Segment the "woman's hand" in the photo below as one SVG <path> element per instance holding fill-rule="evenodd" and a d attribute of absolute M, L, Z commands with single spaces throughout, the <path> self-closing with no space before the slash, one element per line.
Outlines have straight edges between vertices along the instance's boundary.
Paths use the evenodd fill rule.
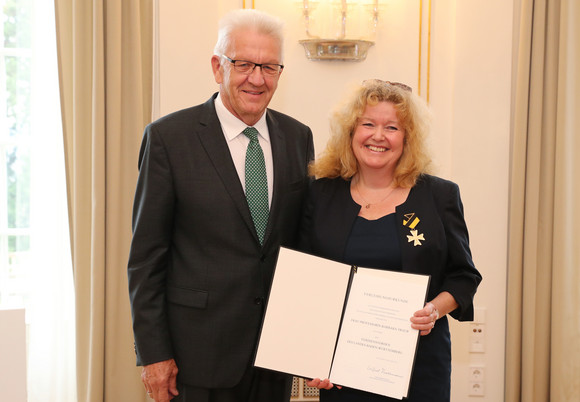
<path fill-rule="evenodd" d="M 420 330 L 420 336 L 428 335 L 434 327 L 436 321 L 439 317 L 439 311 L 432 302 L 428 302 L 423 309 L 416 311 L 411 319 L 411 327 L 414 329 Z"/>
<path fill-rule="evenodd" d="M 414 313 L 413 317 L 411 317 L 412 328 L 415 329 L 420 330 L 420 335 L 423 336 L 429 334 L 434 327 L 436 320 L 453 311 L 459 307 L 453 296 L 448 291 L 443 291 L 436 296 L 436 297 L 426 304 L 424 308 Z"/>
<path fill-rule="evenodd" d="M 335 386 L 327 379 L 321 380 L 320 378 L 316 378 L 311 380 L 306 380 L 306 384 L 307 386 L 316 388 L 329 390 Z M 342 387 L 338 386 L 336 387 L 339 389 Z"/>

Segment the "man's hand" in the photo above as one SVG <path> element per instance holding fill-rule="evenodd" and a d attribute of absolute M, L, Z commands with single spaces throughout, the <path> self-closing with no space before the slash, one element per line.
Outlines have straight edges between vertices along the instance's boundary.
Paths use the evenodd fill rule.
<path fill-rule="evenodd" d="M 169 401 L 179 394 L 176 384 L 176 380 L 178 369 L 174 359 L 163 361 L 147 365 L 143 367 L 141 377 L 148 395 L 157 402 L 167 402 Z"/>

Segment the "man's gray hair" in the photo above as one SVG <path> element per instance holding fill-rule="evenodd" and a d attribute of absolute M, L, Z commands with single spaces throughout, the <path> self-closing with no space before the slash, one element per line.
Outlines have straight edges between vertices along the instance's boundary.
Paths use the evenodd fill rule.
<path fill-rule="evenodd" d="M 273 38 L 280 44 L 280 63 L 282 63 L 283 51 L 283 33 L 284 23 L 278 18 L 261 11 L 253 9 L 237 9 L 228 13 L 220 20 L 218 34 L 218 38 L 214 50 L 214 54 L 220 57 L 224 55 L 232 41 L 233 37 L 233 33 L 244 30 L 253 30 Z M 231 58 L 236 56 L 228 55 Z"/>

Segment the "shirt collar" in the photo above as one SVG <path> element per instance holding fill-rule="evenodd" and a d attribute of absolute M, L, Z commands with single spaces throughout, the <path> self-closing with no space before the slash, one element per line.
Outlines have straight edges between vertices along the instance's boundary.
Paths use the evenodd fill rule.
<path fill-rule="evenodd" d="M 222 128 L 227 140 L 230 141 L 236 138 L 248 126 L 231 113 L 225 106 L 221 98 L 221 94 L 218 93 L 214 103 L 215 103 L 216 112 Z M 257 123 L 253 127 L 257 129 L 261 137 L 268 142 L 270 142 L 268 128 L 266 120 L 266 113 L 264 113 Z"/>

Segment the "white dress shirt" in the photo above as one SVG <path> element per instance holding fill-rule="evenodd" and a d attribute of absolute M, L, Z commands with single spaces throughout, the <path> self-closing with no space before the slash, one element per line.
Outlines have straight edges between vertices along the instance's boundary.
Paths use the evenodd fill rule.
<path fill-rule="evenodd" d="M 245 160 L 247 147 L 250 141 L 248 137 L 241 132 L 248 127 L 247 125 L 232 114 L 224 105 L 219 93 L 214 102 L 218 118 L 227 143 L 230 151 L 231 156 L 243 188 L 245 193 Z M 253 127 L 259 131 L 258 139 L 264 155 L 268 184 L 268 194 L 270 208 L 272 203 L 273 183 L 274 178 L 273 169 L 273 162 L 270 138 L 266 118 L 265 112 L 258 122 Z"/>

